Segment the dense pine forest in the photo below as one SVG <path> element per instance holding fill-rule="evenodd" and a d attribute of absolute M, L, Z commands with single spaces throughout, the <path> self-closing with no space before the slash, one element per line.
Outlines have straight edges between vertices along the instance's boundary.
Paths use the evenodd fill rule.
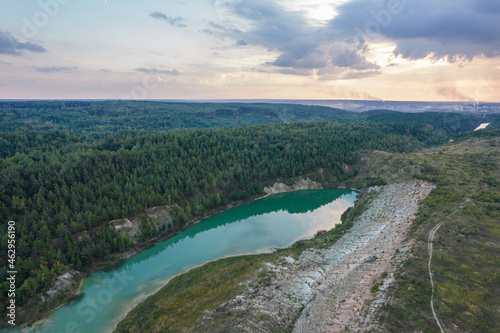
<path fill-rule="evenodd" d="M 252 125 L 284 122 L 334 120 L 346 116 L 354 116 L 356 113 L 326 107 L 297 105 L 230 103 L 196 103 L 113 101 L 94 102 L 78 101 L 26 101 L 22 102 L 0 102 L 0 131 L 11 131 L 19 128 L 28 129 L 66 129 L 83 133 L 137 129 L 142 129 L 152 131 L 186 128 L 205 128 L 238 127 Z"/>
<path fill-rule="evenodd" d="M 83 269 L 133 246 L 131 240 L 116 233 L 108 221 L 142 213 L 152 206 L 168 206 L 175 225 L 181 228 L 188 221 L 212 209 L 237 200 L 243 200 L 262 193 L 263 187 L 277 180 L 290 181 L 302 175 L 335 186 L 356 175 L 348 166 L 354 162 L 357 151 L 371 149 L 402 153 L 445 142 L 456 135 L 473 129 L 483 122 L 496 120 L 490 117 L 444 113 L 407 114 L 383 111 L 358 114 L 327 108 L 295 105 L 162 103 L 144 102 L 29 102 L 0 103 L 0 208 L 2 248 L 7 248 L 7 220 L 17 221 L 18 301 L 23 303 L 49 289 L 56 277 L 71 268 Z M 8 288 L 6 252 L 2 252 L 0 261 L 0 296 L 3 303 Z M 146 240 L 163 231 L 144 227 L 141 239 Z"/>

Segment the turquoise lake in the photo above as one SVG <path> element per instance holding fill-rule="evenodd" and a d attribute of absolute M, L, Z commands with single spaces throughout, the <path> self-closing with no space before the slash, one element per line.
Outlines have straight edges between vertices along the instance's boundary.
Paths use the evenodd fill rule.
<path fill-rule="evenodd" d="M 275 248 L 284 248 L 301 239 L 313 237 L 318 230 L 331 230 L 340 220 L 340 216 L 356 199 L 356 192 L 348 189 L 332 189 L 330 190 L 306 190 L 272 195 L 241 206 L 235 207 L 206 219 L 171 239 L 162 242 L 125 261 L 124 265 L 108 270 L 99 271 L 85 280 L 82 289 L 84 295 L 82 299 L 60 308 L 41 322 L 26 330 L 30 332 L 91 332 L 96 333 L 113 331 L 114 327 L 127 313 L 148 296 L 154 293 L 163 286 L 173 277 L 210 261 L 230 256 L 268 252 Z"/>

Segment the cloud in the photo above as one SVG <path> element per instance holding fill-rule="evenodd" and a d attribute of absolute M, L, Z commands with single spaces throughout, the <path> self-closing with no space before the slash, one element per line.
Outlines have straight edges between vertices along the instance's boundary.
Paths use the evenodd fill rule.
<path fill-rule="evenodd" d="M 175 69 L 173 70 L 163 70 L 147 68 L 136 68 L 135 71 L 142 72 L 155 75 L 159 74 L 166 75 L 179 75 L 180 73 L 179 71 Z"/>
<path fill-rule="evenodd" d="M 340 78 L 344 80 L 357 79 L 365 78 L 368 77 L 378 75 L 382 73 L 380 70 L 368 70 L 366 71 L 350 71 L 342 75 Z M 374 98 L 369 98 L 372 99 Z"/>
<path fill-rule="evenodd" d="M 306 17 L 304 12 L 287 10 L 275 1 L 263 0 L 240 0 L 230 3 L 226 3 L 225 7 L 239 19 L 248 24 L 246 28 L 228 28 L 219 24 L 212 22 L 206 32 L 213 35 L 217 34 L 235 40 L 237 46 L 244 45 L 256 45 L 261 46 L 271 51 L 277 51 L 281 54 L 273 61 L 265 64 L 277 67 L 276 71 L 280 73 L 298 75 L 311 75 L 316 69 L 322 69 L 322 73 L 338 72 L 337 67 L 358 71 L 360 77 L 364 71 L 371 71 L 378 69 L 377 65 L 366 60 L 363 54 L 365 50 L 351 45 L 347 45 L 335 44 L 344 40 L 342 39 L 335 40 L 326 32 L 324 27 L 312 25 L 310 20 Z"/>
<path fill-rule="evenodd" d="M 329 56 L 333 64 L 339 67 L 349 68 L 362 71 L 365 70 L 371 70 L 378 69 L 379 66 L 366 60 L 359 52 L 359 51 L 356 47 L 346 43 L 336 43 L 330 48 L 329 52 Z"/>
<path fill-rule="evenodd" d="M 34 53 L 41 53 L 46 51 L 42 46 L 29 42 L 22 42 L 12 36 L 12 34 L 8 32 L 4 32 L 0 30 L 0 54 L 21 55 L 23 54 L 23 51 L 28 51 Z"/>
<path fill-rule="evenodd" d="M 77 67 L 71 67 L 55 66 L 51 66 L 49 67 L 37 67 L 36 70 L 38 72 L 46 73 L 63 72 L 70 73 L 79 68 Z"/>
<path fill-rule="evenodd" d="M 306 18 L 299 12 L 287 11 L 279 5 L 270 1 L 258 0 L 254 1 L 246 0 L 243 0 L 227 5 L 235 15 L 250 22 L 253 27 L 247 31 L 242 31 L 235 29 L 226 31 L 228 35 L 238 40 L 244 40 L 246 43 L 263 46 L 269 50 L 277 50 L 282 52 L 281 56 L 277 58 L 273 64 L 279 67 L 294 67 L 313 68 L 318 65 L 318 62 L 325 62 L 314 59 L 313 50 L 319 44 L 310 34 L 314 34 L 314 29 L 310 28 Z M 218 26 L 212 25 L 215 29 Z"/>
<path fill-rule="evenodd" d="M 173 26 L 175 26 L 181 28 L 187 27 L 187 25 L 183 23 L 182 24 L 183 18 L 181 17 L 172 17 L 168 16 L 164 13 L 159 11 L 152 12 L 154 13 L 149 14 L 149 16 L 160 20 L 165 22 Z"/>
<path fill-rule="evenodd" d="M 237 38 L 236 36 L 241 33 L 241 31 L 237 29 L 231 29 L 221 24 L 217 23 L 213 21 L 209 21 L 208 24 L 211 28 L 205 28 L 201 30 L 201 32 L 217 37 L 224 39 L 224 37 Z"/>
<path fill-rule="evenodd" d="M 265 64 L 274 67 L 276 72 L 298 75 L 310 75 L 315 74 L 326 77 L 347 78 L 370 76 L 380 74 L 380 67 L 375 62 L 368 60 L 368 44 L 387 42 L 396 44 L 394 55 L 413 60 L 426 58 L 437 59 L 444 59 L 450 62 L 465 62 L 481 56 L 490 57 L 500 56 L 500 2 L 496 0 L 360 0 L 350 0 L 336 7 L 337 15 L 323 25 L 319 25 L 307 18 L 305 12 L 288 10 L 277 0 L 234 0 L 223 4 L 224 9 L 232 13 L 234 20 L 221 23 L 211 22 L 204 32 L 211 35 L 233 40 L 236 46 L 246 45 L 261 46 L 270 51 L 278 52 L 276 59 Z"/>
<path fill-rule="evenodd" d="M 394 53 L 408 59 L 419 59 L 429 57 L 440 59 L 444 58 L 451 62 L 463 60 L 470 60 L 478 56 L 495 57 L 500 55 L 500 2 L 496 0 L 442 0 L 438 1 L 432 0 L 354 0 L 337 7 L 338 14 L 329 24 L 333 36 L 351 36 L 361 41 L 383 39 L 393 41 L 398 45 Z"/>

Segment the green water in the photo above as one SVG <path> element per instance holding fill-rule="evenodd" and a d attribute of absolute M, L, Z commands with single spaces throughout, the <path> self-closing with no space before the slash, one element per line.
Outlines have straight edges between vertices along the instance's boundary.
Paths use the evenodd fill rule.
<path fill-rule="evenodd" d="M 84 295 L 82 299 L 65 306 L 54 312 L 45 320 L 28 330 L 38 332 L 90 332 L 95 333 L 112 331 L 115 326 L 134 306 L 166 284 L 169 279 L 192 268 L 223 257 L 264 252 L 274 248 L 288 247 L 297 240 L 312 237 L 318 230 L 329 230 L 339 223 L 341 214 L 355 201 L 356 192 L 344 189 L 332 190 L 307 190 L 273 195 L 246 205 L 236 207 L 202 221 L 184 232 L 149 249 L 128 260 L 121 266 L 111 270 L 97 272 L 86 280 L 82 288 Z"/>

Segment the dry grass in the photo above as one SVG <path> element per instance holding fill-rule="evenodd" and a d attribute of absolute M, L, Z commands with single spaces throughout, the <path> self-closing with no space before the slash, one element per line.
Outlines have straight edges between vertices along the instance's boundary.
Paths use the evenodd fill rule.
<path fill-rule="evenodd" d="M 432 174 L 419 173 L 418 177 L 433 179 L 438 186 L 424 202 L 413 230 L 413 236 L 417 241 L 414 251 L 414 257 L 410 258 L 400 270 L 392 300 L 381 313 L 380 317 L 386 331 L 395 331 L 403 329 L 407 332 L 440 332 L 438 327 L 432 316 L 430 306 L 430 282 L 426 267 L 428 254 L 424 236 L 463 200 L 467 197 L 473 200 L 441 227 L 435 236 L 432 269 L 436 283 L 435 302 L 436 313 L 447 332 L 498 332 L 500 325 L 500 229 L 499 219 L 500 195 L 498 186 L 500 165 L 500 139 L 493 139 L 474 139 L 454 144 L 427 150 L 410 156 L 415 164 L 431 167 L 422 169 Z"/>

